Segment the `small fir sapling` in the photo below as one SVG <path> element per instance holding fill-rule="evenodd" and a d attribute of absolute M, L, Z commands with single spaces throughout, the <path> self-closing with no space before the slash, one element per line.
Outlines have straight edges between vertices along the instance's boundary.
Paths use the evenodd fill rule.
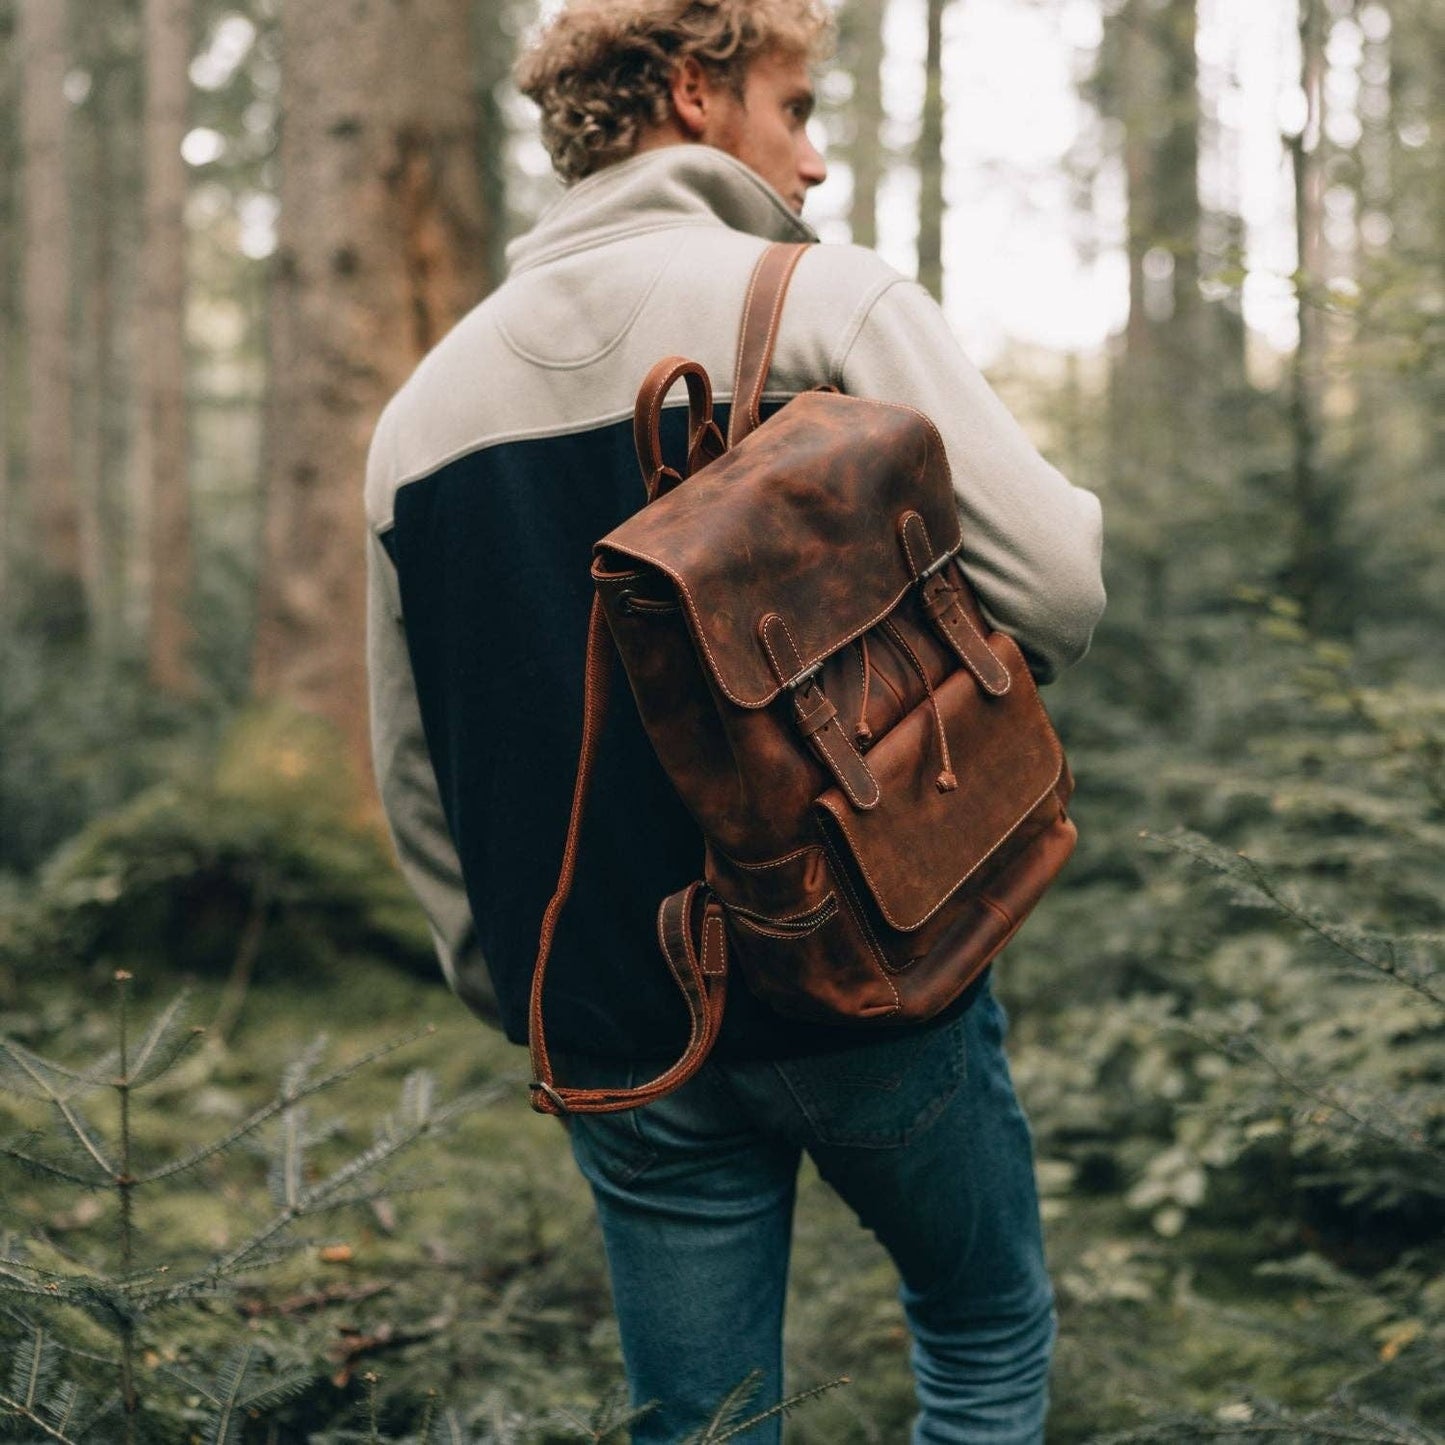
<path fill-rule="evenodd" d="M 378 1123 L 372 1144 L 325 1168 L 319 1164 L 315 1147 L 333 1132 L 311 1122 L 308 1105 L 432 1030 L 417 1029 L 323 1073 L 324 1038 L 317 1040 L 286 1070 L 276 1095 L 216 1137 L 159 1163 L 142 1162 L 135 1117 L 138 1097 L 174 1070 L 206 1032 L 186 1025 L 186 997 L 177 997 L 134 1041 L 129 1000 L 131 974 L 115 973 L 114 1048 L 86 1068 L 76 1068 L 42 1055 L 11 1039 L 0 1039 L 0 1090 L 48 1113 L 48 1121 L 0 1144 L 0 1157 L 43 1184 L 109 1197 L 111 1207 L 101 1264 L 61 1250 L 31 1225 L 29 1241 L 12 1231 L 0 1243 L 0 1296 L 11 1300 L 0 1335 L 9 1337 L 10 1367 L 0 1411 L 33 1437 L 69 1445 L 132 1445 L 182 1417 L 202 1427 L 207 1445 L 239 1445 L 245 1423 L 301 1393 L 322 1368 L 278 1367 L 263 1343 L 245 1340 L 218 1360 L 181 1362 L 155 1351 L 161 1320 L 213 1298 L 298 1248 L 297 1225 L 381 1198 L 387 1169 L 403 1154 L 497 1092 L 494 1084 L 441 1103 L 429 1072 L 415 1069 L 403 1082 L 398 1108 Z M 170 1183 L 245 1143 L 263 1148 L 268 1158 L 269 1212 L 238 1241 L 198 1261 L 175 1255 L 166 1260 L 137 1217 L 137 1202 L 161 1194 Z M 95 1095 L 111 1096 L 115 1123 L 107 1130 L 93 1122 Z"/>

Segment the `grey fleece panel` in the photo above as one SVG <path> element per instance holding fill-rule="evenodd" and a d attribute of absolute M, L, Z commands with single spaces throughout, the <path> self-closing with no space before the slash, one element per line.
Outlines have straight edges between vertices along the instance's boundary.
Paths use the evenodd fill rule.
<path fill-rule="evenodd" d="M 656 149 L 611 165 L 572 185 L 526 234 L 513 241 L 507 249 L 509 279 L 580 248 L 678 222 L 711 225 L 770 240 L 815 241 L 816 233 L 749 166 L 710 146 L 695 144 Z"/>

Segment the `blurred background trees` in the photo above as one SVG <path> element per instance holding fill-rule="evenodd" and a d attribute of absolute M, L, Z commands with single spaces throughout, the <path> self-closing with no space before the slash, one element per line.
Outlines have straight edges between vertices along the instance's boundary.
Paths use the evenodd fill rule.
<path fill-rule="evenodd" d="M 337 726 L 364 774 L 354 500 L 369 429 L 380 406 L 426 347 L 502 273 L 504 244 L 557 193 L 506 71 L 518 37 L 537 18 L 531 0 L 433 0 L 428 5 L 286 6 L 279 0 L 4 0 L 3 193 L 0 197 L 5 396 L 1 475 L 6 643 L 60 652 L 35 667 L 84 672 L 113 715 L 125 715 L 143 674 L 154 694 L 214 717 L 254 697 L 282 699 Z M 813 207 L 826 237 L 875 244 L 942 298 L 967 331 L 982 279 L 957 241 L 977 225 L 966 191 L 975 179 L 1068 237 L 1109 317 L 1060 347 L 1003 323 L 981 355 L 1006 391 L 1016 382 L 1043 442 L 1110 502 L 1116 622 L 1185 616 L 1228 575 L 1293 597 L 1312 628 L 1348 635 L 1374 606 L 1395 619 L 1421 566 L 1440 580 L 1431 516 L 1440 461 L 1440 15 L 1426 0 L 1015 0 L 850 0 L 840 8 L 840 52 L 821 82 L 834 176 Z M 1002 116 L 994 152 L 972 116 L 958 56 L 988 46 L 1039 102 Z M 0 860 L 29 865 L 76 820 L 63 810 L 31 845 L 10 834 Z M 1057 129 L 1061 105 L 1072 138 L 1041 142 L 1036 164 L 1009 164 L 1023 131 Z M 1033 72 L 1005 21 L 1012 12 L 1049 41 Z M 1060 179 L 1074 189 L 1074 217 L 1035 199 Z M 1197 526 L 1215 540 L 1181 569 L 1173 553 Z M 1381 547 L 1409 554 L 1372 577 Z M 1062 56 L 1072 81 L 1048 74 Z"/>
<path fill-rule="evenodd" d="M 1435 990 L 1445 896 L 1445 9 L 1435 0 L 842 0 L 837 58 L 818 78 L 830 177 L 808 207 L 826 240 L 872 244 L 940 297 L 967 345 L 1052 460 L 1104 498 L 1111 606 L 1089 659 L 1051 697 L 1081 782 L 1079 859 L 999 971 L 1013 1013 L 1019 1081 L 1035 1120 L 1065 1321 L 1054 1439 L 1137 1425 L 1139 1398 L 1172 1407 L 1150 1438 L 1201 1438 L 1199 1419 L 1312 1439 L 1300 1411 L 1329 1407 L 1336 1432 L 1360 1428 L 1357 1406 L 1409 1422 L 1364 1438 L 1438 1440 L 1442 1431 L 1442 1020 L 1312 953 L 1302 918 L 1336 920 L 1370 960 L 1401 958 Z M 397 963 L 430 972 L 425 933 L 395 878 L 368 802 L 361 641 L 361 471 L 375 415 L 426 349 L 504 273 L 504 248 L 559 192 L 507 70 L 535 0 L 0 0 L 0 1004 L 140 964 L 225 981 L 231 1022 L 251 981 Z M 826 1378 L 892 1339 L 886 1281 L 861 1245 L 843 1280 L 826 1204 L 813 1197 L 801 1233 L 798 1359 Z M 895 1439 L 907 1411 L 902 1371 L 799 1416 L 800 1439 Z M 1179 825 L 1215 840 L 1183 847 L 1233 886 L 1225 897 L 1137 835 Z M 1222 862 L 1243 849 L 1288 908 Z M 527 1226 L 506 1269 L 527 1277 Z"/>

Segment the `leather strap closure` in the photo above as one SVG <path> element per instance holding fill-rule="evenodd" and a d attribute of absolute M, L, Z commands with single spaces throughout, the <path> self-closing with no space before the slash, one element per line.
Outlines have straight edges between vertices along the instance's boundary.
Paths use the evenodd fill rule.
<path fill-rule="evenodd" d="M 949 563 L 957 563 L 950 553 L 936 560 L 923 518 L 915 511 L 904 513 L 899 524 L 900 540 L 911 571 L 919 586 L 923 610 L 941 639 L 950 647 L 984 690 L 996 698 L 1009 692 L 1012 681 L 1008 669 L 992 650 L 963 605 L 959 584 L 951 580 Z"/>
<path fill-rule="evenodd" d="M 875 778 L 839 719 L 836 710 L 817 681 L 819 666 L 806 667 L 783 617 L 769 612 L 759 622 L 759 633 L 777 682 L 789 690 L 798 730 L 856 809 L 866 811 L 876 807 L 882 796 Z"/>
<path fill-rule="evenodd" d="M 805 737 L 810 739 L 822 728 L 830 724 L 837 716 L 836 709 L 819 687 L 809 684 L 801 694 L 796 694 L 797 720 L 799 729 Z"/>
<path fill-rule="evenodd" d="M 529 1047 L 534 1078 L 530 1088 L 532 1109 L 544 1114 L 619 1112 L 651 1101 L 682 1085 L 702 1066 L 716 1039 L 725 1007 L 727 963 L 726 931 L 722 906 L 701 882 L 665 899 L 659 911 L 658 931 L 663 953 L 688 1009 L 690 1028 L 687 1046 L 677 1062 L 648 1084 L 622 1090 L 595 1090 L 558 1086 L 545 1041 L 543 1009 L 545 978 L 557 924 L 573 886 L 582 822 L 609 692 L 611 656 L 607 626 L 600 599 L 594 598 L 589 624 L 585 669 L 582 742 L 562 863 L 556 890 L 544 914 L 529 1004 Z"/>
<path fill-rule="evenodd" d="M 753 270 L 745 302 L 734 381 L 727 444 L 732 448 L 760 424 L 761 402 L 776 343 L 777 333 L 787 287 L 795 268 L 810 243 L 779 243 L 766 247 Z"/>
<path fill-rule="evenodd" d="M 713 418 L 711 380 L 701 364 L 676 355 L 662 358 L 649 371 L 640 388 L 634 410 L 634 443 L 649 502 L 664 494 L 699 467 L 721 455 L 726 446 Z M 660 425 L 662 407 L 666 396 L 679 379 L 686 382 L 689 401 L 688 455 L 682 473 L 665 465 L 661 452 Z"/>

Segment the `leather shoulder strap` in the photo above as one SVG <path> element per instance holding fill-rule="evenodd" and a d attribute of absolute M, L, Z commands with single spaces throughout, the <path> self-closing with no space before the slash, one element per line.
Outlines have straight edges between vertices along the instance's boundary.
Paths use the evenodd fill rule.
<path fill-rule="evenodd" d="M 530 1104 L 537 1113 L 553 1114 L 616 1112 L 653 1101 L 685 1083 L 704 1063 L 718 1035 L 726 1003 L 727 949 L 723 910 L 702 883 L 696 883 L 664 900 L 659 911 L 658 928 L 662 951 L 687 1007 L 690 1025 L 688 1042 L 679 1060 L 648 1083 L 612 1091 L 559 1085 L 544 1037 L 543 1002 L 547 967 L 559 918 L 571 893 L 586 802 L 608 699 L 612 655 L 607 626 L 599 598 L 594 599 L 589 621 L 584 681 L 583 734 L 559 881 L 544 915 L 531 988 L 529 1014 L 529 1042 L 533 1076 Z"/>
<path fill-rule="evenodd" d="M 759 425 L 761 401 L 776 342 L 777 331 L 787 288 L 795 268 L 810 243 L 774 243 L 764 250 L 753 271 L 745 303 L 739 341 L 728 434 L 728 447 L 734 446 Z"/>
<path fill-rule="evenodd" d="M 690 1013 L 689 1041 L 677 1062 L 649 1083 L 617 1091 L 571 1088 L 557 1083 L 544 1037 L 543 1002 L 546 973 L 558 920 L 571 892 L 586 801 L 606 706 L 611 656 L 605 619 L 598 599 L 594 598 L 588 633 L 584 688 L 583 735 L 560 877 L 543 919 L 530 996 L 529 1040 L 533 1073 L 531 1106 L 539 1113 L 613 1112 L 647 1103 L 680 1086 L 702 1066 L 718 1034 L 725 1005 L 727 970 L 726 933 L 722 908 L 701 883 L 665 899 L 659 911 L 659 943 Z M 765 249 L 752 273 L 741 326 L 728 441 L 730 447 L 759 425 L 762 395 L 773 354 L 786 288 L 807 244 L 774 243 Z M 651 500 L 663 487 L 665 473 L 656 439 L 658 413 L 665 393 L 680 377 L 688 381 L 691 413 L 688 471 L 697 463 L 700 450 L 712 455 L 706 430 L 711 412 L 705 371 L 679 357 L 659 361 L 645 380 L 634 415 L 635 441 Z"/>

